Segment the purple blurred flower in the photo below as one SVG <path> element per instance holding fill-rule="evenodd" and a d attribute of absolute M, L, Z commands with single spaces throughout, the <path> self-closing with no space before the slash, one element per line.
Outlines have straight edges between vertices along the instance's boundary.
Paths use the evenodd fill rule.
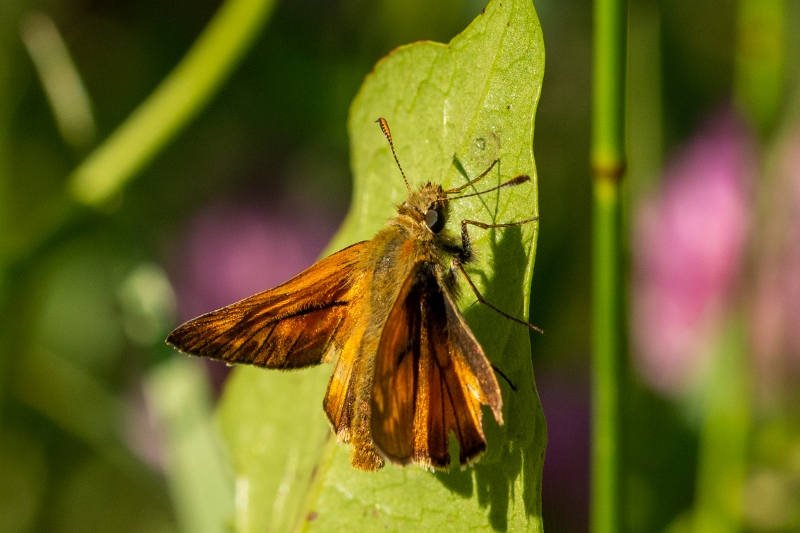
<path fill-rule="evenodd" d="M 706 347 L 722 317 L 722 312 L 741 272 L 744 248 L 749 226 L 748 189 L 753 171 L 752 145 L 744 126 L 729 113 L 722 113 L 705 126 L 682 150 L 667 169 L 658 195 L 644 201 L 635 214 L 632 319 L 634 352 L 638 366 L 647 381 L 657 389 L 669 394 L 678 393 L 691 383 L 697 371 L 703 367 L 708 351 Z"/>
<path fill-rule="evenodd" d="M 202 210 L 190 223 L 182 240 L 183 246 L 175 250 L 178 266 L 172 277 L 176 286 L 180 320 L 185 321 L 283 283 L 314 263 L 338 227 L 340 221 L 320 208 L 309 209 L 294 205 L 287 207 L 278 204 L 259 209 L 247 203 L 217 202 Z M 219 392 L 229 370 L 224 364 L 204 359 L 209 369 L 215 389 Z"/>
<path fill-rule="evenodd" d="M 329 216 L 320 215 L 320 211 L 304 212 L 279 206 L 261 210 L 248 205 L 221 202 L 205 208 L 190 222 L 185 239 L 185 249 L 178 252 L 184 265 L 176 282 L 179 299 L 180 319 L 189 319 L 280 284 L 314 263 L 338 226 L 338 221 Z"/>
<path fill-rule="evenodd" d="M 543 510 L 545 520 L 557 520 L 562 531 L 587 531 L 589 526 L 589 515 L 590 404 L 589 389 L 586 380 L 546 370 L 536 372 L 537 388 L 547 421 L 547 451 L 542 481 L 543 501 L 548 502 Z"/>

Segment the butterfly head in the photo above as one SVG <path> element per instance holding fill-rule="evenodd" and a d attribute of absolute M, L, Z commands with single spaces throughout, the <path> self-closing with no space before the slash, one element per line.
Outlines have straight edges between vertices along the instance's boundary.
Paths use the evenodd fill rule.
<path fill-rule="evenodd" d="M 444 229 L 446 224 L 449 212 L 447 199 L 441 186 L 436 184 L 427 183 L 421 187 L 417 192 L 412 192 L 404 203 L 399 208 L 399 213 L 409 217 L 417 224 L 427 229 L 427 231 L 434 235 L 441 233 Z"/>

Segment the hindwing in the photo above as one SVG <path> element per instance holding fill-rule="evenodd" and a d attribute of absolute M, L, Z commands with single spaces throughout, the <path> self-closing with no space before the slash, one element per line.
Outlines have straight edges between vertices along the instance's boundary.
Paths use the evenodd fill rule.
<path fill-rule="evenodd" d="M 499 387 L 489 362 L 432 263 L 419 262 L 407 277 L 385 323 L 376 356 L 371 405 L 371 433 L 375 445 L 386 459 L 401 464 L 413 462 L 439 469 L 447 469 L 450 463 L 449 440 L 452 432 L 459 444 L 459 456 L 462 467 L 476 458 L 485 450 L 486 444 L 482 424 L 481 404 L 490 406 L 497 421 L 502 424 L 502 400 Z"/>

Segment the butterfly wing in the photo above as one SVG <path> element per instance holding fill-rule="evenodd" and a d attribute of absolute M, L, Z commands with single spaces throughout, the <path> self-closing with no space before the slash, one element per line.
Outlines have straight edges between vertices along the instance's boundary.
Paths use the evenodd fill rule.
<path fill-rule="evenodd" d="M 373 441 L 384 457 L 393 462 L 403 464 L 414 462 L 433 468 L 446 469 L 450 463 L 449 440 L 452 431 L 459 444 L 461 465 L 465 465 L 483 452 L 486 445 L 482 425 L 481 404 L 489 404 L 498 422 L 502 423 L 502 400 L 496 378 L 480 346 L 466 324 L 447 288 L 440 283 L 431 263 L 420 262 L 407 278 L 385 324 L 376 357 L 372 397 L 371 430 Z"/>
<path fill-rule="evenodd" d="M 167 341 L 183 352 L 223 360 L 230 363 L 245 363 L 269 368 L 292 369 L 320 363 L 332 347 L 341 345 L 341 340 L 347 333 L 347 310 L 354 296 L 360 273 L 365 241 L 350 246 L 318 262 L 286 283 L 185 323 L 170 334 Z"/>

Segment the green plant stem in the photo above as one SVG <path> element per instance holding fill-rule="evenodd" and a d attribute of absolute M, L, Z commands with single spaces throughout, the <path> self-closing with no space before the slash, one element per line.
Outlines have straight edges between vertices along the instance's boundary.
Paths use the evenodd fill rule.
<path fill-rule="evenodd" d="M 734 533 L 742 530 L 742 513 L 743 491 L 747 470 L 748 449 L 752 428 L 751 386 L 746 347 L 746 322 L 742 312 L 733 315 L 713 349 L 713 362 L 704 400 L 694 513 L 692 531 L 707 533 Z"/>
<path fill-rule="evenodd" d="M 593 173 L 593 283 L 592 440 L 591 528 L 594 533 L 612 533 L 620 530 L 620 413 L 621 368 L 625 351 L 623 284 L 624 267 L 621 216 L 621 183 L 625 167 L 625 77 L 627 14 L 627 3 L 621 0 L 595 0 L 593 116 L 593 131 L 591 160 Z"/>
<path fill-rule="evenodd" d="M 212 20 L 179 65 L 109 138 L 73 172 L 70 182 L 71 196 L 80 203 L 95 206 L 102 205 L 115 196 L 128 181 L 157 154 L 170 139 L 200 111 L 225 80 L 258 34 L 269 16 L 275 0 L 227 0 L 219 9 Z"/>

